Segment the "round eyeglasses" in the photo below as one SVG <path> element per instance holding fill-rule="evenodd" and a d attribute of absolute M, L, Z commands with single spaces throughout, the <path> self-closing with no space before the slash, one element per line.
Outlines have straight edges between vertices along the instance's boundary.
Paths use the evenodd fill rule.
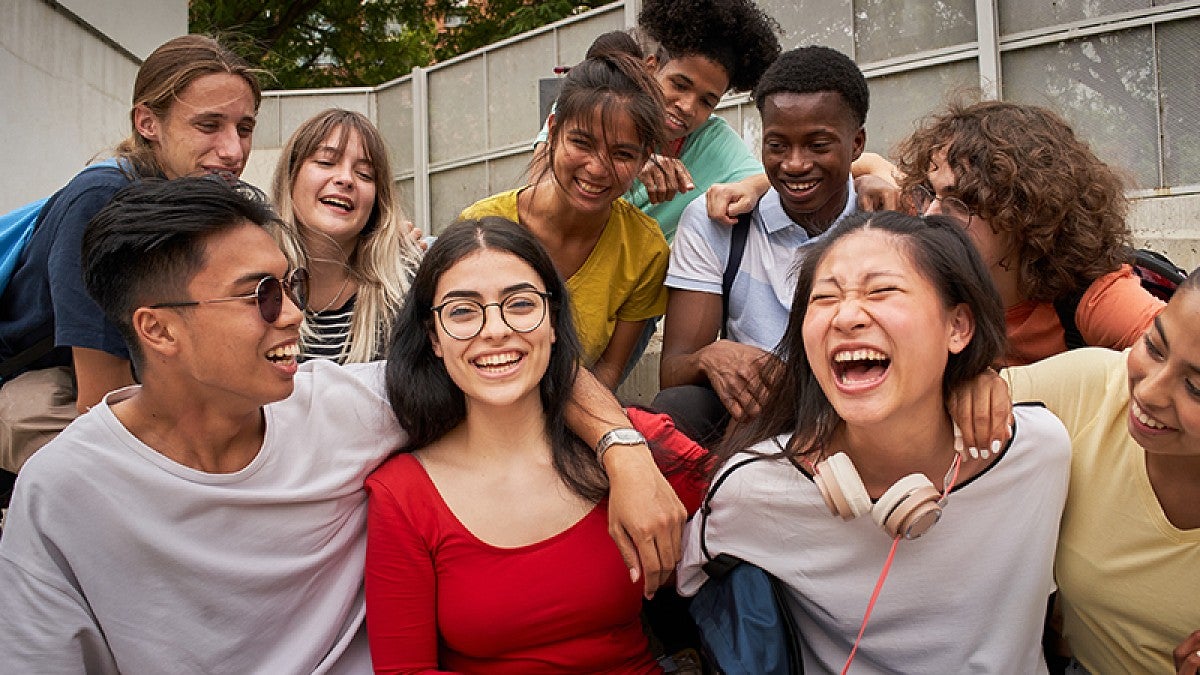
<path fill-rule="evenodd" d="M 307 308 L 309 275 L 304 268 L 296 268 L 289 273 L 284 281 L 272 275 L 262 276 L 253 292 L 247 294 L 211 299 L 190 301 L 158 303 L 147 306 L 151 309 L 195 306 L 205 304 L 254 299 L 262 319 L 269 324 L 275 322 L 282 312 L 283 296 L 285 292 L 298 309 L 303 310 Z"/>
<path fill-rule="evenodd" d="M 909 193 L 918 214 L 925 217 L 935 201 L 939 201 L 941 205 L 941 213 L 963 223 L 964 227 L 968 225 L 974 213 L 962 200 L 956 197 L 938 197 L 934 192 L 924 185 L 915 185 Z"/>
<path fill-rule="evenodd" d="M 512 330 L 519 333 L 528 333 L 537 329 L 545 319 L 549 294 L 531 290 L 512 293 L 498 302 L 480 303 L 472 299 L 460 298 L 449 300 L 431 309 L 437 316 L 442 329 L 448 336 L 457 340 L 469 340 L 480 334 L 487 320 L 487 308 L 494 306 L 498 308 L 501 320 Z"/>

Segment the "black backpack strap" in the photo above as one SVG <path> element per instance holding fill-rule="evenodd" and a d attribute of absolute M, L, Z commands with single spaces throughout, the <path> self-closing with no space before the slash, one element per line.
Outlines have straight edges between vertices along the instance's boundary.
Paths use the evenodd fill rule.
<path fill-rule="evenodd" d="M 1086 287 L 1071 292 L 1054 300 L 1053 304 L 1064 332 L 1064 336 L 1067 349 L 1071 350 L 1088 346 L 1079 329 L 1075 319 L 1078 308 L 1087 289 Z"/>
<path fill-rule="evenodd" d="M 54 334 L 45 337 L 34 344 L 0 363 L 0 380 L 6 380 L 14 374 L 22 370 L 54 349 L 55 345 Z"/>
<path fill-rule="evenodd" d="M 729 304 L 731 289 L 740 267 L 744 253 L 753 214 L 753 210 L 740 215 L 736 223 L 732 226 L 730 248 L 729 255 L 722 279 L 722 315 L 720 335 L 724 339 L 728 333 L 727 323 L 729 318 Z"/>
<path fill-rule="evenodd" d="M 705 559 L 711 563 L 721 560 L 722 562 L 715 564 L 713 573 L 709 573 L 707 562 L 704 567 L 706 572 L 711 576 L 721 577 L 742 560 L 723 553 L 715 557 L 710 554 L 706 544 L 707 519 L 711 511 L 711 501 L 719 488 L 734 471 L 748 464 L 766 458 L 758 456 L 744 459 L 734 464 L 720 474 L 712 483 L 700 508 L 700 546 Z"/>
<path fill-rule="evenodd" d="M 716 492 L 726 479 L 736 470 L 748 464 L 773 457 L 764 455 L 747 458 L 739 461 L 722 472 L 712 483 L 700 508 L 700 544 L 701 550 L 707 561 L 702 567 L 710 579 L 720 579 L 745 561 L 731 554 L 720 553 L 716 556 L 711 555 L 706 544 L 706 529 L 708 516 L 711 512 L 711 502 Z M 790 610 L 787 586 L 783 581 L 768 573 L 774 602 L 788 634 L 791 638 L 787 643 L 787 659 L 790 674 L 802 675 L 804 670 L 799 638 L 800 630 L 795 617 Z"/>

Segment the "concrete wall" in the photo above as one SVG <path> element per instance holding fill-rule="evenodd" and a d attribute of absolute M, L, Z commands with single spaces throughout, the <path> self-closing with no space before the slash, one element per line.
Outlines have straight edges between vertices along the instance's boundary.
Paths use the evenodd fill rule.
<path fill-rule="evenodd" d="M 1039 0 L 948 0 L 936 4 L 917 0 L 757 0 L 784 27 L 784 48 L 813 43 L 827 44 L 855 57 L 869 80 L 873 106 L 867 122 L 868 149 L 887 155 L 894 144 L 910 132 L 914 121 L 940 105 L 947 91 L 978 90 L 1003 98 L 1050 106 L 1068 118 L 1104 159 L 1127 175 L 1135 202 L 1130 223 L 1144 245 L 1165 251 L 1183 267 L 1200 266 L 1200 148 L 1192 149 L 1200 132 L 1200 88 L 1189 65 L 1200 48 L 1200 0 L 1153 3 L 1141 0 L 1048 11 Z M 492 45 L 369 90 L 313 92 L 267 92 L 247 179 L 265 186 L 280 145 L 306 110 L 313 111 L 351 99 L 350 107 L 367 112 L 378 123 L 392 151 L 395 176 L 407 212 L 426 232 L 436 232 L 472 201 L 519 184 L 540 119 L 537 108 L 539 85 L 555 65 L 576 63 L 596 34 L 634 25 L 638 2 L 628 0 Z M 719 111 L 757 152 L 761 127 L 754 105 L 744 95 L 726 97 Z"/>
<path fill-rule="evenodd" d="M 13 163 L 0 192 L 0 213 L 55 191 L 96 155 L 112 147 L 129 133 L 130 96 L 140 59 L 166 40 L 186 32 L 186 0 L 70 0 L 59 4 L 45 0 L 0 0 L 0 79 L 5 93 L 0 98 L 0 128 L 3 132 L 6 155 Z"/>

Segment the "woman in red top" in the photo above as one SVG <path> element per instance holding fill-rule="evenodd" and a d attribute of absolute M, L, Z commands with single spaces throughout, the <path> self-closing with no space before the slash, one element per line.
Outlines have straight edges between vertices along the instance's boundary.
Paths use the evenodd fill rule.
<path fill-rule="evenodd" d="M 572 327 L 564 287 L 549 256 L 525 228 L 497 217 L 452 224 L 428 250 L 399 319 L 386 373 L 393 408 L 410 437 L 407 445 L 368 479 L 369 517 L 366 581 L 368 636 L 376 672 L 477 672 L 504 673 L 595 672 L 654 673 L 659 671 L 640 624 L 641 593 L 608 533 L 606 509 L 607 481 L 595 454 L 565 427 L 564 411 L 579 360 L 579 346 Z M 693 444 L 658 461 L 690 511 L 696 508 L 703 489 L 703 451 Z M 661 418 L 631 410 L 634 421 L 662 426 Z"/>

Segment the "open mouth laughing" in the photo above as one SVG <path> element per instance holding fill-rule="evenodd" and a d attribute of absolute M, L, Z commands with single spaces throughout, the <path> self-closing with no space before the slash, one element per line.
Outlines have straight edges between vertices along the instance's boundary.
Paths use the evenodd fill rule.
<path fill-rule="evenodd" d="M 891 364 L 890 357 L 879 350 L 867 348 L 836 351 L 832 357 L 832 371 L 839 386 L 845 389 L 859 389 L 868 388 L 878 383 L 885 377 Z"/>

